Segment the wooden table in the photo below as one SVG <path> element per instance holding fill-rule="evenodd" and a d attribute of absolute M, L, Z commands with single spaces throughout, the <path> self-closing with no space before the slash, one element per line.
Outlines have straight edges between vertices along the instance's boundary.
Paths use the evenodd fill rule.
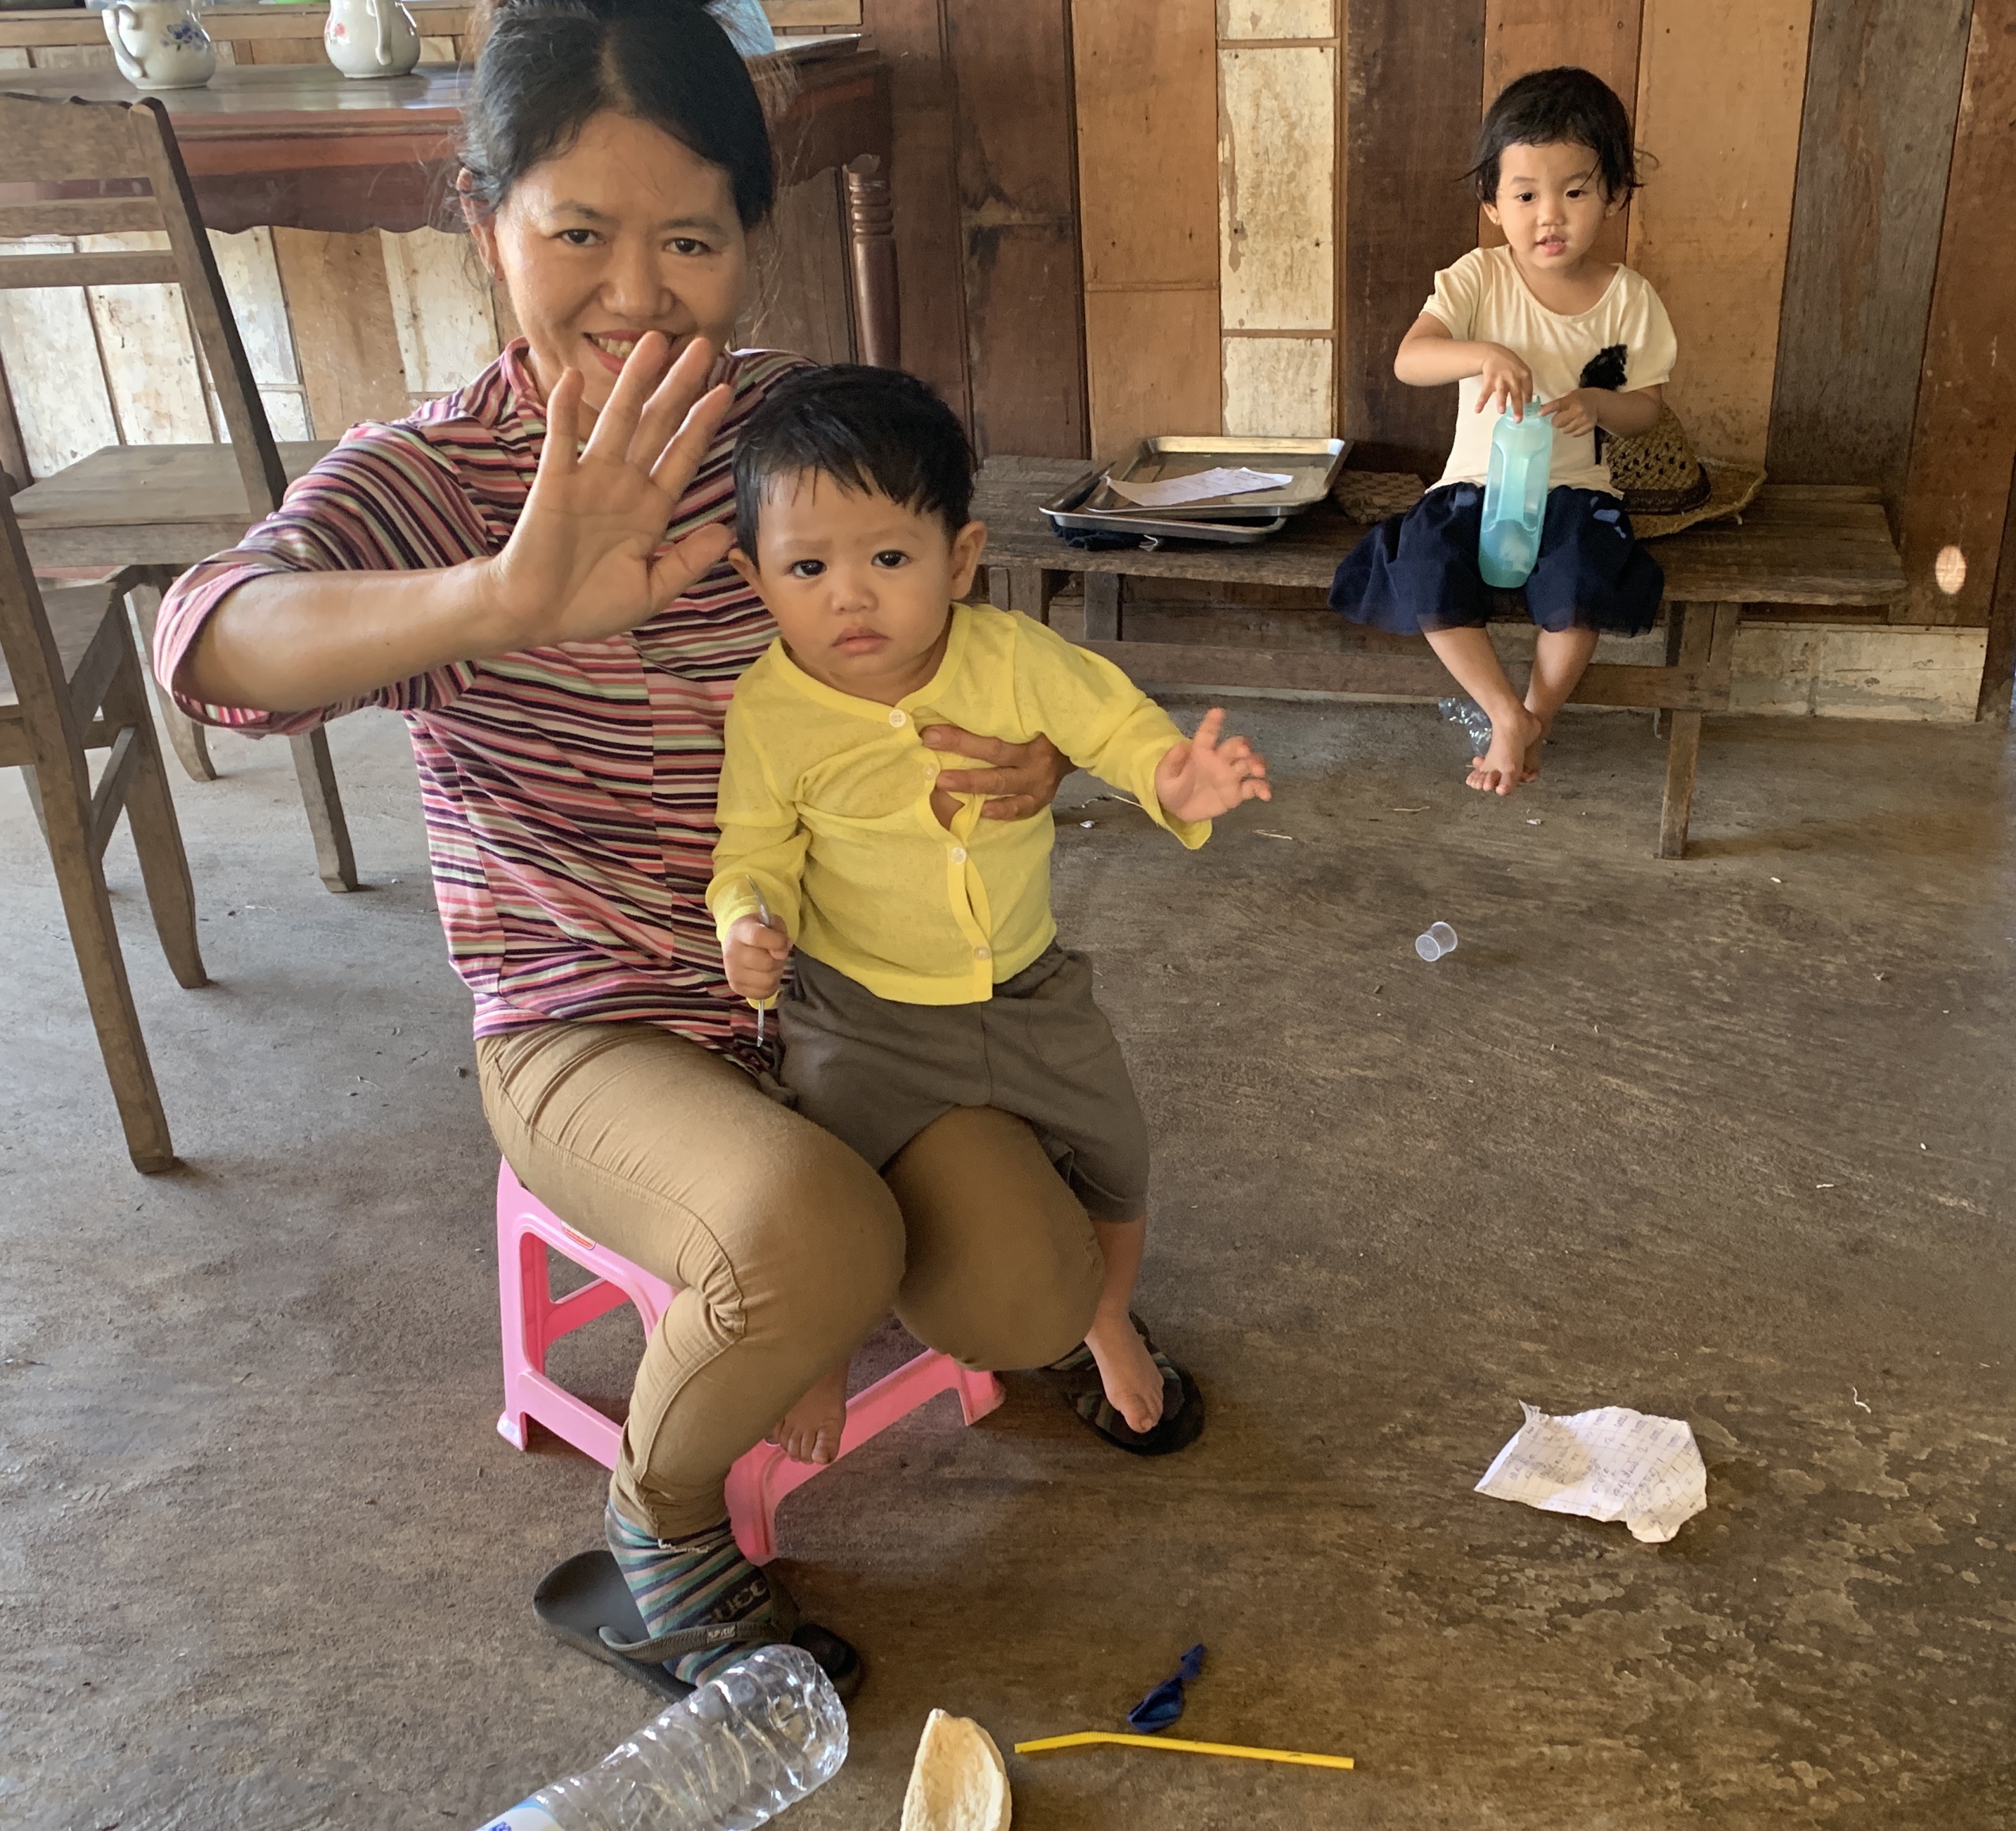
<path fill-rule="evenodd" d="M 161 92 L 207 227 L 229 233 L 268 225 L 336 232 L 462 227 L 451 198 L 454 147 L 471 72 L 465 66 L 424 65 L 405 78 L 347 80 L 326 63 L 221 67 L 204 88 Z M 837 167 L 845 180 L 850 271 L 859 350 L 864 362 L 893 367 L 901 360 L 895 247 L 888 178 L 892 129 L 887 63 L 859 38 L 836 34 L 792 41 L 773 59 L 795 92 L 772 124 L 782 183 L 791 184 Z M 111 70 L 0 71 L 0 89 L 15 93 L 132 102 L 142 94 Z M 35 195 L 80 194 L 72 186 Z"/>
<path fill-rule="evenodd" d="M 1007 576 L 995 600 L 1047 623 L 1053 596 L 1070 577 L 1082 578 L 1085 593 L 1084 646 L 1111 659 L 1137 678 L 1168 685 L 1309 690 L 1429 699 L 1452 691 L 1453 681 L 1422 641 L 1395 638 L 1363 649 L 1341 646 L 1351 629 L 1339 619 L 1326 625 L 1340 646 L 1291 649 L 1226 642 L 1221 619 L 1217 641 L 1128 641 L 1124 626 L 1120 580 L 1161 578 L 1231 586 L 1256 584 L 1327 590 L 1339 560 L 1366 529 L 1326 504 L 1259 547 L 1183 546 L 1086 552 L 1067 546 L 1052 533 L 1035 505 L 1060 494 L 1086 469 L 1078 462 L 999 456 L 984 466 L 972 513 L 990 528 L 987 563 Z M 1702 524 L 1650 545 L 1666 575 L 1667 665 L 1592 664 L 1571 697 L 1575 703 L 1656 710 L 1670 726 L 1658 856 L 1683 856 L 1698 759 L 1702 714 L 1728 708 L 1734 633 L 1744 606 L 1884 606 L 1899 600 L 1906 587 L 1877 491 L 1849 487 L 1768 485 L 1739 520 Z M 1516 594 L 1504 594 L 1503 610 L 1524 621 L 1525 611 Z M 1197 622 L 1209 632 L 1211 614 L 1200 612 Z"/>

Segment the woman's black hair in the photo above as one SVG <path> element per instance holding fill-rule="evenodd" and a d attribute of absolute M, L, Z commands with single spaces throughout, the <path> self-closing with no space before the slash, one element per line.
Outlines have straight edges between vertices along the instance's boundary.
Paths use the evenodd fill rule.
<path fill-rule="evenodd" d="M 902 372 L 854 365 L 837 365 L 801 371 L 775 386 L 738 430 L 733 463 L 737 545 L 754 558 L 762 501 L 771 483 L 784 477 L 826 477 L 851 493 L 880 495 L 915 512 L 935 516 L 952 535 L 970 520 L 974 457 L 965 430 L 957 417 L 926 383 Z"/>
<path fill-rule="evenodd" d="M 1629 117 L 1621 99 L 1600 77 L 1578 67 L 1561 67 L 1528 73 L 1503 88 L 1487 111 L 1474 145 L 1474 162 L 1467 174 L 1481 202 L 1495 203 L 1499 184 L 1501 154 L 1510 146 L 1573 144 L 1589 146 L 1596 155 L 1596 168 L 1607 200 L 1627 200 L 1642 183 Z"/>
<path fill-rule="evenodd" d="M 527 170 L 569 149 L 592 116 L 612 111 L 655 126 L 728 174 L 739 220 L 746 230 L 764 221 L 773 205 L 776 183 L 772 149 L 761 104 L 744 60 L 700 0 L 493 0 L 464 112 L 461 162 L 470 178 L 466 192 L 484 212 L 495 211 Z"/>

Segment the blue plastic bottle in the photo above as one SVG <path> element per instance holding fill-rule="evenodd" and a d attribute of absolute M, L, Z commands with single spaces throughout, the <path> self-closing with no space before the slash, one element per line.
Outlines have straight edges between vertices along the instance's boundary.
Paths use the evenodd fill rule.
<path fill-rule="evenodd" d="M 1496 588 L 1512 589 L 1524 585 L 1537 558 L 1548 491 L 1553 435 L 1553 421 L 1535 412 L 1538 402 L 1528 402 L 1522 419 L 1504 412 L 1494 427 L 1483 509 L 1479 548 L 1479 568 L 1485 584 Z"/>

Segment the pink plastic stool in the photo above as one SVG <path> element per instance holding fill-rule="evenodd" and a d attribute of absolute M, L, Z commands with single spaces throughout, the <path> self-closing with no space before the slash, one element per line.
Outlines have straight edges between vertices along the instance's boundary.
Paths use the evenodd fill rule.
<path fill-rule="evenodd" d="M 550 1379 L 544 1371 L 547 1351 L 556 1340 L 628 1300 L 639 1311 L 647 1336 L 677 1294 L 669 1285 L 570 1228 L 529 1192 L 506 1163 L 499 1167 L 497 1214 L 505 1407 L 497 1429 L 515 1448 L 526 1448 L 527 1419 L 534 1419 L 608 1468 L 617 1462 L 622 1430 L 617 1423 Z M 956 1391 L 966 1424 L 974 1423 L 1001 1405 L 1004 1390 L 994 1373 L 964 1369 L 945 1354 L 934 1351 L 921 1354 L 849 1400 L 839 1454 L 844 1456 L 941 1392 Z M 757 1444 L 733 1464 L 726 1481 L 726 1498 L 736 1538 L 745 1556 L 759 1565 L 776 1557 L 775 1515 L 785 1496 L 820 1472 L 820 1466 L 793 1461 L 777 1445 Z M 550 1292 L 548 1246 L 594 1274 L 596 1281 L 556 1300 Z"/>

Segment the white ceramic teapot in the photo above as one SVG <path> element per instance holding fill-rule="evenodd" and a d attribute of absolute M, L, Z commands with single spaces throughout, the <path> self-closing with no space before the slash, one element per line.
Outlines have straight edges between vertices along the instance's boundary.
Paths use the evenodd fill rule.
<path fill-rule="evenodd" d="M 103 24 L 121 74 L 135 87 L 150 91 L 203 86 L 214 74 L 217 61 L 211 39 L 196 19 L 188 0 L 121 0 L 103 9 Z"/>
<path fill-rule="evenodd" d="M 324 34 L 325 49 L 332 63 L 349 78 L 402 77 L 412 70 L 420 58 L 420 38 L 414 20 L 398 0 L 332 0 Z"/>

